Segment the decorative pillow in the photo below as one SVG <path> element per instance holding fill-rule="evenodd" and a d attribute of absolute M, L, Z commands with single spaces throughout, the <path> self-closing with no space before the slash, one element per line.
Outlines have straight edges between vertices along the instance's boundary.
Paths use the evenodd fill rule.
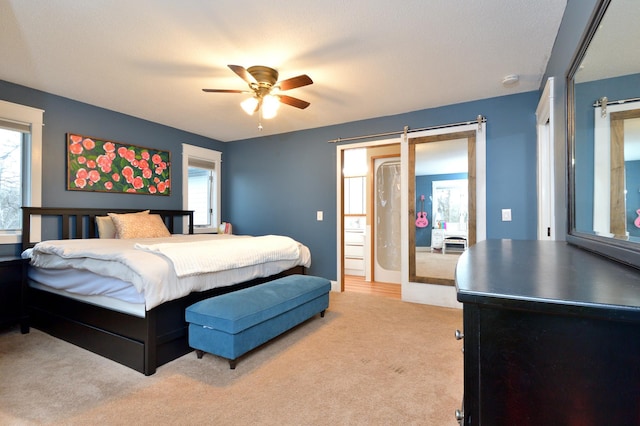
<path fill-rule="evenodd" d="M 107 216 L 96 216 L 96 222 L 98 229 L 98 234 L 99 238 L 117 238 L 116 234 L 116 230 L 111 217 Z M 122 215 L 148 215 L 150 210 L 140 211 L 140 212 L 124 214 Z"/>
<path fill-rule="evenodd" d="M 141 238 L 152 238 L 167 237 L 171 235 L 160 215 L 155 214 L 139 215 L 125 215 L 108 213 L 112 220 L 116 230 L 116 238 L 124 239 Z"/>
<path fill-rule="evenodd" d="M 116 231 L 112 219 L 108 216 L 96 216 L 96 222 L 98 230 L 98 235 L 100 239 L 107 238 L 112 238 L 110 239 L 116 238 Z"/>

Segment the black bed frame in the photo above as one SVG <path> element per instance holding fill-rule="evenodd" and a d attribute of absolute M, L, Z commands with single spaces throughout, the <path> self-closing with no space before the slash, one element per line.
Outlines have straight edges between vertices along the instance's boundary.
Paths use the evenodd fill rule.
<path fill-rule="evenodd" d="M 42 331 L 122 364 L 147 375 L 153 375 L 158 367 L 191 351 L 188 345 L 187 324 L 184 317 L 186 307 L 200 300 L 259 284 L 294 273 L 305 273 L 304 267 L 299 266 L 273 276 L 202 292 L 194 292 L 181 298 L 167 302 L 147 311 L 144 319 L 30 287 L 28 297 L 29 325 Z M 43 230 L 46 216 L 58 221 L 58 239 L 97 238 L 95 216 L 106 216 L 107 212 L 126 213 L 136 211 L 129 209 L 92 209 L 23 207 L 23 220 L 22 250 L 35 246 L 30 240 L 30 225 L 33 216 L 42 216 Z M 152 213 L 161 215 L 170 232 L 174 232 L 174 219 L 188 217 L 188 233 L 193 234 L 193 211 L 173 210 L 151 210 Z M 51 230 L 51 224 L 47 224 L 47 231 Z"/>

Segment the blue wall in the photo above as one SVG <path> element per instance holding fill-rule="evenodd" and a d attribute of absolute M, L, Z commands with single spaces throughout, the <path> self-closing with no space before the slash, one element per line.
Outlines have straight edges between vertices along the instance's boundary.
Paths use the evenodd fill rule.
<path fill-rule="evenodd" d="M 331 139 L 400 130 L 406 125 L 415 128 L 472 120 L 480 113 L 487 118 L 487 238 L 536 239 L 536 152 L 535 111 L 539 94 L 534 92 L 482 100 L 297 132 L 225 143 L 28 88 L 0 81 L 0 99 L 44 109 L 45 127 L 43 137 L 43 206 L 149 208 L 181 208 L 181 144 L 186 143 L 223 151 L 223 168 L 222 219 L 234 223 L 234 232 L 241 234 L 287 234 L 309 246 L 313 254 L 310 273 L 336 279 L 336 145 L 326 142 Z M 65 190 L 65 134 L 69 131 L 171 151 L 173 164 L 172 177 L 172 195 L 168 197 L 121 194 L 97 194 Z M 501 208 L 512 208 L 513 222 L 501 222 Z M 324 212 L 324 221 L 317 222 L 315 213 L 320 210 Z M 16 252 L 17 246 L 0 247 L 4 252 Z"/>
<path fill-rule="evenodd" d="M 535 112 L 539 96 L 536 91 L 520 94 L 453 105 L 379 118 L 272 136 L 236 141 L 229 144 L 223 164 L 225 203 L 223 207 L 223 217 L 234 224 L 234 231 L 243 234 L 259 234 L 280 233 L 290 235 L 310 247 L 312 254 L 311 273 L 336 279 L 336 216 L 336 146 L 327 142 L 332 139 L 402 130 L 405 125 L 415 128 L 472 120 L 480 113 L 487 118 L 487 238 L 536 239 L 537 233 L 536 170 L 536 143 Z M 513 222 L 501 222 L 502 208 L 512 208 Z M 324 222 L 315 221 L 317 210 L 324 211 Z"/>
<path fill-rule="evenodd" d="M 416 199 L 415 201 L 416 211 L 420 211 L 420 204 L 421 206 L 420 196 L 424 194 L 424 211 L 427 213 L 428 225 L 423 228 L 415 227 L 415 245 L 418 247 L 431 247 L 431 231 L 433 228 L 433 202 L 432 195 L 433 181 L 467 179 L 468 173 L 454 173 L 452 174 L 429 175 L 421 176 L 416 176 L 415 191 L 416 189 Z"/>
<path fill-rule="evenodd" d="M 182 209 L 182 185 L 181 144 L 186 143 L 217 150 L 224 151 L 226 144 L 218 141 L 130 116 L 10 83 L 0 80 L 0 99 L 45 110 L 42 147 L 43 173 L 42 207 L 99 207 L 143 209 Z M 170 197 L 162 196 L 127 194 L 96 193 L 66 190 L 66 132 L 71 132 L 170 151 L 172 164 L 171 177 L 172 189 Z M 0 254 L 18 254 L 19 245 L 0 245 Z"/>

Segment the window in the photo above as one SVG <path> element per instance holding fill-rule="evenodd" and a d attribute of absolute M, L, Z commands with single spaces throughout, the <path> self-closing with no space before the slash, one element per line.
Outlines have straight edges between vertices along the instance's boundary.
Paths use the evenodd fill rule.
<path fill-rule="evenodd" d="M 41 200 L 41 183 L 42 179 L 41 158 L 43 111 L 41 110 L 4 101 L 0 101 L 0 244 L 20 243 L 22 224 L 21 206 L 40 206 Z M 35 241 L 40 240 L 40 223 L 37 217 L 32 222 L 32 235 Z"/>
<path fill-rule="evenodd" d="M 432 182 L 432 194 L 433 199 L 432 226 L 435 229 L 445 229 L 453 231 L 466 231 L 468 224 L 468 179 L 458 179 L 454 180 L 441 180 Z"/>
<path fill-rule="evenodd" d="M 356 148 L 350 149 L 344 151 L 343 171 L 344 181 L 344 215 L 362 215 L 366 214 L 366 191 L 367 169 L 367 148 Z"/>
<path fill-rule="evenodd" d="M 0 230 L 4 233 L 17 233 L 21 228 L 21 211 L 23 191 L 21 182 L 22 170 L 22 160 L 23 142 L 29 138 L 29 133 L 24 133 L 20 131 L 9 129 L 0 121 L 0 204 L 3 208 L 0 211 Z"/>
<path fill-rule="evenodd" d="M 359 177 L 344 177 L 344 215 L 362 215 L 366 214 L 366 176 Z"/>
<path fill-rule="evenodd" d="M 199 161 L 194 161 L 190 159 L 188 170 L 188 210 L 194 210 L 194 226 L 199 227 L 211 227 L 214 222 L 214 217 L 213 210 L 215 194 L 214 184 L 215 176 L 215 165 L 211 163 L 202 163 Z"/>
<path fill-rule="evenodd" d="M 216 232 L 220 221 L 220 176 L 221 152 L 183 144 L 183 198 L 183 208 L 194 211 L 194 226 L 195 232 Z"/>

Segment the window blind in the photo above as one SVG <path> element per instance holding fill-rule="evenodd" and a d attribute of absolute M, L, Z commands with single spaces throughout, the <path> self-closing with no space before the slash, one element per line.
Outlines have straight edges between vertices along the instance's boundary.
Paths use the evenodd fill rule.
<path fill-rule="evenodd" d="M 31 132 L 31 128 L 30 124 L 6 119 L 4 118 L 0 118 L 0 128 L 3 128 L 7 130 L 18 131 L 18 132 L 30 134 Z"/>

